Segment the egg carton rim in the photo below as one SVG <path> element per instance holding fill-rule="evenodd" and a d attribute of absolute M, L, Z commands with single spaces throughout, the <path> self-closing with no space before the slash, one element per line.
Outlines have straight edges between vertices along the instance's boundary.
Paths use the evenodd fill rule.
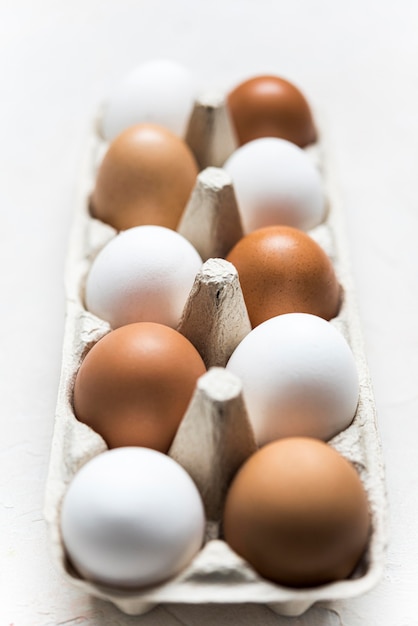
<path fill-rule="evenodd" d="M 340 269 L 339 274 L 349 299 L 349 310 L 345 312 L 350 334 L 350 344 L 358 362 L 361 361 L 362 380 L 367 389 L 367 400 L 370 412 L 367 433 L 364 441 L 368 466 L 374 494 L 374 528 L 370 546 L 371 562 L 366 574 L 360 578 L 332 583 L 319 588 L 294 590 L 269 583 L 261 579 L 254 583 L 243 583 L 243 592 L 238 592 L 238 586 L 232 586 L 225 581 L 219 584 L 203 585 L 196 582 L 190 585 L 178 583 L 176 578 L 156 589 L 123 593 L 104 590 L 101 586 L 77 579 L 64 570 L 74 584 L 91 594 L 111 601 L 126 613 L 139 614 L 162 602 L 183 602 L 198 603 L 211 602 L 234 603 L 253 601 L 268 605 L 282 614 L 300 614 L 316 601 L 341 600 L 359 595 L 372 588 L 381 577 L 384 567 L 384 557 L 387 541 L 387 511 L 383 464 L 372 389 L 364 351 L 364 346 L 354 294 L 340 203 L 330 162 L 327 158 L 326 145 L 321 125 L 321 141 L 318 147 L 325 156 L 322 162 L 330 206 L 329 226 L 336 241 Z M 71 315 L 75 313 L 72 288 L 79 277 L 74 282 L 74 270 L 83 255 L 83 231 L 86 221 L 91 219 L 88 213 L 87 199 L 92 187 L 98 151 L 104 146 L 94 131 L 90 137 L 82 173 L 80 190 L 70 238 L 66 272 L 67 284 L 67 318 L 63 350 L 62 371 L 60 385 L 61 393 L 63 379 L 68 377 L 69 363 L 68 346 L 74 340 Z M 66 461 L 58 448 L 62 443 L 61 425 L 59 416 L 68 400 L 60 394 L 57 404 L 57 420 L 55 424 L 52 444 L 50 465 L 46 485 L 45 516 L 52 534 L 52 544 L 62 541 L 57 527 L 57 500 L 49 492 L 59 477 L 58 464 Z M 99 442 L 84 456 L 84 461 L 107 448 Z M 62 546 L 54 558 L 63 570 Z M 343 433 L 330 443 L 339 449 Z M 115 234 L 109 229 L 106 235 L 110 238 Z M 268 592 L 260 593 L 267 583 Z M 224 588 L 227 593 L 220 593 L 219 588 Z M 101 332 L 109 332 L 105 325 Z M 181 573 L 180 579 L 188 573 Z"/>

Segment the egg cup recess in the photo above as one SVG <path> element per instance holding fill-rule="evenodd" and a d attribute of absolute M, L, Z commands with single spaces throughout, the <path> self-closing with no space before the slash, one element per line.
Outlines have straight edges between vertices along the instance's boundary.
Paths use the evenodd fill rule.
<path fill-rule="evenodd" d="M 232 145 L 222 144 L 222 132 L 215 141 L 206 122 L 200 127 L 212 146 L 223 147 L 223 155 L 219 162 L 208 160 L 209 150 L 201 160 L 197 186 L 210 209 L 208 221 L 203 222 L 196 203 L 190 208 L 194 191 L 178 229 L 198 250 L 205 264 L 192 289 L 178 329 L 197 347 L 208 369 L 214 365 L 221 367 L 207 373 L 199 380 L 195 395 L 169 452 L 198 482 L 208 513 L 206 543 L 187 568 L 172 580 L 149 589 L 121 592 L 82 580 L 70 568 L 66 560 L 59 528 L 60 503 L 67 486 L 74 475 L 88 460 L 106 450 L 106 444 L 100 436 L 74 418 L 71 401 L 75 374 L 83 357 L 89 348 L 110 330 L 109 325 L 86 311 L 80 299 L 82 281 L 97 251 L 117 233 L 114 229 L 92 218 L 88 211 L 88 198 L 103 149 L 103 140 L 92 134 L 81 181 L 69 247 L 66 273 L 67 311 L 62 363 L 50 464 L 46 487 L 45 514 L 49 529 L 54 560 L 72 583 L 90 594 L 110 601 L 128 614 L 141 614 L 159 603 L 172 602 L 200 603 L 213 602 L 230 603 L 251 602 L 267 604 L 280 614 L 299 615 L 315 602 L 347 599 L 363 593 L 375 585 L 382 574 L 386 541 L 386 504 L 382 461 L 373 396 L 359 325 L 350 270 L 345 249 L 341 210 L 327 159 L 321 162 L 329 208 L 325 221 L 308 233 L 321 245 L 332 260 L 344 293 L 343 304 L 338 314 L 330 323 L 338 328 L 347 340 L 355 356 L 360 380 L 360 398 L 355 417 L 351 425 L 330 441 L 330 445 L 354 464 L 366 488 L 372 520 L 372 530 L 367 552 L 352 578 L 316 588 L 294 589 L 271 583 L 263 579 L 219 537 L 219 513 L 230 476 L 254 448 L 251 431 L 243 424 L 231 438 L 231 423 L 222 419 L 226 412 L 234 415 L 233 422 L 242 418 L 242 400 L 236 379 L 231 379 L 223 368 L 234 348 L 251 329 L 234 268 L 224 260 L 210 258 L 224 255 L 225 251 L 212 253 L 218 242 L 218 234 L 230 228 L 222 219 L 224 200 L 233 203 L 230 184 L 224 172 L 215 167 L 223 163 Z M 212 104 L 200 104 L 190 118 L 212 120 L 222 111 L 221 119 L 225 120 L 224 100 L 220 99 L 217 106 L 212 98 Z M 203 456 L 199 428 L 205 428 L 205 437 L 220 445 L 222 459 L 214 464 L 209 453 Z M 235 225 L 222 245 L 227 250 L 241 236 L 239 220 L 233 220 Z M 324 136 L 320 132 L 320 143 L 308 150 L 315 160 L 322 151 Z M 190 418 L 194 411 L 193 405 L 198 406 L 198 415 L 213 415 L 198 428 L 198 418 Z M 209 183 L 214 175 L 218 181 L 217 185 Z M 214 426 L 219 420 L 223 431 Z M 218 322 L 212 324 L 216 312 Z"/>

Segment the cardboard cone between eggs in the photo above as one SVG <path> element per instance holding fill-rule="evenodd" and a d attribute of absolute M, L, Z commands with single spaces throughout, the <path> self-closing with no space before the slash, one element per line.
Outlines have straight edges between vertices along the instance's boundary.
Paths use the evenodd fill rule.
<path fill-rule="evenodd" d="M 237 470 L 256 449 L 253 432 L 250 426 L 242 395 L 242 384 L 236 376 L 222 368 L 212 368 L 198 380 L 197 388 L 168 454 L 183 466 L 191 476 L 199 489 L 205 506 L 206 517 L 209 522 L 220 522 L 225 496 L 231 481 Z"/>

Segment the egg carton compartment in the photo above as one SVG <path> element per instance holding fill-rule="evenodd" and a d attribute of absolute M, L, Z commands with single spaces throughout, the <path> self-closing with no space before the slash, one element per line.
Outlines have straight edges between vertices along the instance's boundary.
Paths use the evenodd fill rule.
<path fill-rule="evenodd" d="M 68 253 L 66 276 L 67 307 L 62 364 L 44 510 L 49 529 L 53 559 L 70 582 L 89 594 L 110 601 L 127 614 L 141 614 L 160 603 L 232 603 L 251 602 L 269 605 L 276 612 L 285 615 L 299 615 L 314 603 L 345 599 L 360 595 L 374 586 L 382 575 L 387 536 L 384 472 L 372 389 L 366 360 L 346 249 L 342 214 L 322 133 L 317 144 L 307 149 L 321 170 L 328 204 L 325 222 L 308 232 L 325 250 L 331 259 L 343 290 L 343 302 L 338 316 L 331 321 L 346 338 L 354 354 L 360 379 L 360 398 L 356 414 L 350 426 L 328 443 L 355 465 L 367 492 L 372 522 L 372 531 L 367 550 L 354 574 L 348 579 L 313 588 L 295 589 L 281 586 L 264 579 L 223 541 L 220 532 L 220 519 L 226 490 L 236 470 L 256 448 L 244 403 L 240 381 L 224 367 L 233 350 L 251 328 L 235 268 L 222 257 L 243 234 L 231 181 L 226 172 L 219 167 L 235 146 L 223 99 L 218 96 L 205 97 L 196 103 L 186 138 L 196 154 L 201 169 L 178 231 L 193 243 L 204 260 L 184 309 L 179 329 L 200 352 L 209 371 L 199 379 L 195 392 L 169 452 L 191 475 L 203 498 L 207 519 L 206 538 L 202 549 L 186 569 L 168 581 L 152 587 L 130 591 L 111 588 L 82 579 L 67 559 L 61 536 L 59 519 L 62 499 L 74 475 L 88 460 L 108 449 L 102 437 L 75 418 L 72 405 L 73 384 L 79 365 L 90 348 L 111 329 L 107 323 L 86 311 L 83 302 L 84 281 L 95 255 L 117 233 L 113 228 L 91 217 L 88 204 L 97 168 L 106 146 L 97 129 L 92 134 L 83 169 Z"/>

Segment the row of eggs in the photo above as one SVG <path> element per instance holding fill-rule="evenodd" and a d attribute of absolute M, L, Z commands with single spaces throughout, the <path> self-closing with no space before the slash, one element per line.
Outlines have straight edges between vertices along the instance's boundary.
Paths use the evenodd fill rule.
<path fill-rule="evenodd" d="M 136 588 L 161 582 L 181 571 L 200 549 L 204 534 L 204 510 L 199 493 L 189 475 L 166 455 L 205 366 L 195 347 L 175 330 L 202 259 L 192 245 L 175 231 L 199 170 L 182 137 L 193 96 L 184 68 L 160 62 L 144 65 L 124 81 L 106 109 L 101 130 L 110 143 L 99 169 L 91 200 L 91 215 L 121 231 L 102 249 L 92 263 L 85 285 L 85 307 L 113 328 L 89 351 L 76 374 L 73 399 L 75 416 L 103 436 L 110 450 L 87 463 L 76 475 L 64 498 L 61 517 L 62 536 L 70 558 L 82 576 L 106 584 Z M 350 575 L 364 551 L 370 530 L 367 497 L 355 469 L 325 442 L 351 424 L 360 395 L 355 360 L 345 339 L 328 321 L 339 314 L 342 292 L 328 256 L 305 232 L 325 220 L 325 200 L 319 174 L 302 148 L 316 139 L 310 110 L 299 90 L 277 77 L 262 77 L 242 84 L 229 94 L 228 101 L 240 146 L 224 165 L 232 178 L 245 234 L 227 256 L 237 268 L 252 328 L 232 355 L 226 367 L 242 380 L 244 397 L 259 450 L 242 466 L 232 483 L 225 502 L 223 529 L 225 540 L 263 576 L 284 585 L 312 586 Z M 277 99 L 280 92 L 289 98 L 287 125 L 293 132 L 280 130 Z M 175 84 L 175 99 L 162 93 Z"/>
<path fill-rule="evenodd" d="M 96 184 L 91 198 L 91 209 L 93 216 L 120 230 L 143 224 L 154 224 L 176 229 L 187 201 L 194 186 L 199 166 L 186 142 L 157 124 L 140 123 L 126 129 L 111 142 L 98 171 Z M 326 210 L 320 175 L 306 152 L 289 141 L 276 137 L 262 137 L 251 141 L 236 149 L 223 165 L 223 169 L 232 177 L 244 230 L 248 232 L 267 225 L 282 223 L 308 231 L 323 221 Z"/>

